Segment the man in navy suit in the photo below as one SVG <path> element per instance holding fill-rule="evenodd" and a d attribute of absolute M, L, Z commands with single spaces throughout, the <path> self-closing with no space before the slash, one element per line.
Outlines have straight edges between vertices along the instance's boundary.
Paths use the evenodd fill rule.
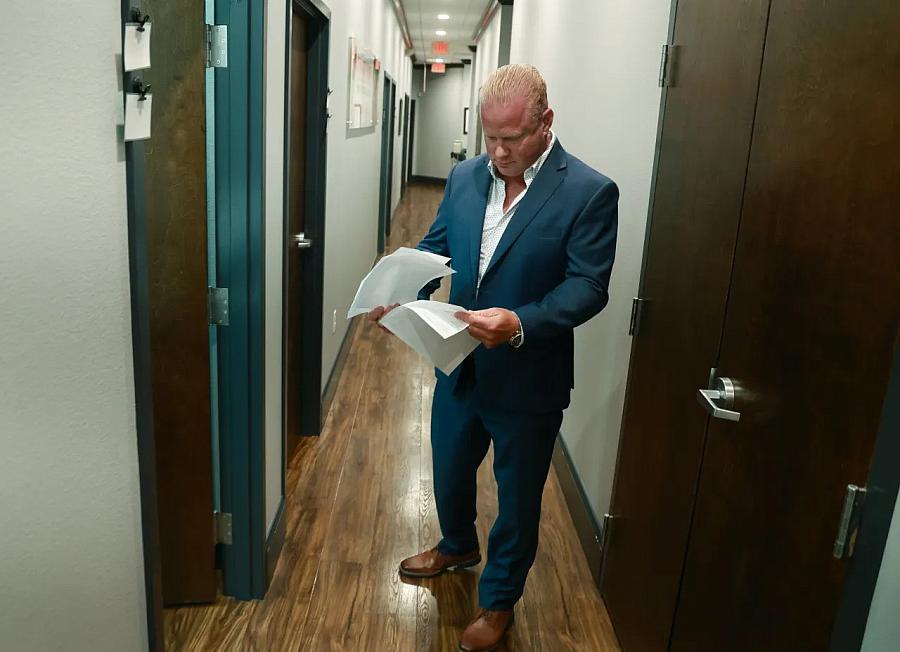
<path fill-rule="evenodd" d="M 573 329 L 601 311 L 608 302 L 608 286 L 615 252 L 618 191 L 616 184 L 565 151 L 551 129 L 555 113 L 548 107 L 545 81 L 534 67 L 518 64 L 501 67 L 487 80 L 480 93 L 481 116 L 487 153 L 458 164 L 450 174 L 436 219 L 418 248 L 449 257 L 455 271 L 449 301 L 468 310 L 456 315 L 469 324 L 469 332 L 483 344 L 448 377 L 439 372 L 433 402 L 432 433 L 434 492 L 443 537 L 436 547 L 401 562 L 400 574 L 413 577 L 432 577 L 449 570 L 477 565 L 482 560 L 476 532 L 476 471 L 493 441 L 494 472 L 498 487 L 499 515 L 489 535 L 487 562 L 479 582 L 480 609 L 462 636 L 459 649 L 471 652 L 495 649 L 507 631 L 537 549 L 542 492 L 549 470 L 553 448 L 573 386 Z M 419 298 L 427 298 L 439 286 L 437 281 L 425 288 Z M 368 316 L 377 321 L 386 310 L 379 307 Z"/>

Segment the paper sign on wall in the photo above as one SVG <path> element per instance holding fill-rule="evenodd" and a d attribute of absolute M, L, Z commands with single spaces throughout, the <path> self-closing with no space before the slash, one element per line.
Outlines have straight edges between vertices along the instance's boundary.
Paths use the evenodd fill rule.
<path fill-rule="evenodd" d="M 151 134 L 152 94 L 143 95 L 134 93 L 126 93 L 124 141 L 131 141 L 149 139 Z"/>
<path fill-rule="evenodd" d="M 433 41 L 432 44 L 432 52 L 435 54 L 448 54 L 449 50 L 449 43 L 445 41 Z"/>
<path fill-rule="evenodd" d="M 445 63 L 432 63 L 431 66 L 431 73 L 445 73 L 446 69 Z"/>
<path fill-rule="evenodd" d="M 150 49 L 151 23 L 148 22 L 143 24 L 143 31 L 140 31 L 140 25 L 137 23 L 127 23 L 125 27 L 125 33 L 123 49 L 123 58 L 124 68 L 125 72 L 149 68 L 151 66 L 150 59 Z"/>

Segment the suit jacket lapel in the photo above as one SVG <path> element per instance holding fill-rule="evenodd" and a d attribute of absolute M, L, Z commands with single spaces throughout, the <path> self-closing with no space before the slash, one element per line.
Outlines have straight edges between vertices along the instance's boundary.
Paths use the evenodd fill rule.
<path fill-rule="evenodd" d="M 556 190 L 564 178 L 566 165 L 566 154 L 558 140 L 518 206 L 500 241 L 482 280 L 486 278 Z"/>
<path fill-rule="evenodd" d="M 477 277 L 484 220 L 492 178 L 485 159 L 484 164 L 476 166 L 473 171 L 476 191 L 471 197 L 471 202 L 467 207 L 465 212 L 468 223 L 469 260 L 468 264 L 473 284 L 477 282 Z"/>

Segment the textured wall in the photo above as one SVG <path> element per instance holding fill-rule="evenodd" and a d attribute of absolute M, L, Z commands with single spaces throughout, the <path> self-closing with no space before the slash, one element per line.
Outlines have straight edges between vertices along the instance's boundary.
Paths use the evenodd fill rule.
<path fill-rule="evenodd" d="M 499 56 L 501 12 L 497 11 L 478 42 L 472 65 L 471 97 L 470 102 L 473 112 L 470 124 L 470 129 L 467 138 L 468 157 L 474 157 L 477 149 L 478 132 L 477 123 L 479 117 L 477 109 L 478 105 L 478 95 L 481 87 L 491 72 L 497 69 Z"/>
<path fill-rule="evenodd" d="M 147 649 L 134 402 L 127 247 L 124 149 L 116 136 L 122 100 L 119 88 L 120 16 L 119 3 L 81 3 L 62 18 L 57 5 L 22 0 L 5 0 L 0 13 L 0 199 L 0 543 L 0 648 L 18 652 L 57 650 L 118 652 Z"/>
<path fill-rule="evenodd" d="M 325 270 L 323 317 L 323 389 L 334 365 L 341 343 L 349 325 L 346 315 L 360 281 L 371 268 L 376 255 L 377 244 L 381 133 L 380 123 L 370 130 L 346 130 L 349 57 L 349 36 L 357 37 L 361 46 L 370 48 L 382 62 L 384 71 L 397 83 L 397 98 L 409 93 L 412 63 L 403 53 L 404 49 L 401 33 L 389 0 L 329 0 L 332 11 L 329 86 L 333 91 L 329 103 L 332 118 L 329 125 L 326 212 Z M 403 143 L 395 128 L 392 137 L 395 141 L 394 172 L 396 181 L 402 159 L 397 143 Z M 337 310 L 337 328 L 332 331 L 332 314 Z M 379 107 L 382 96 L 379 82 Z M 397 204 L 396 193 L 391 203 Z"/>
<path fill-rule="evenodd" d="M 266 532 L 271 529 L 282 494 L 282 421 L 283 407 L 282 392 L 283 296 L 284 172 L 284 93 L 286 21 L 287 0 L 266 0 L 266 34 L 265 127 L 265 217 L 266 265 L 265 288 L 266 303 L 265 364 L 265 457 L 266 479 Z"/>
<path fill-rule="evenodd" d="M 880 652 L 890 650 L 900 650 L 900 620 L 897 616 L 900 603 L 900 496 L 894 512 L 875 591 L 870 609 L 868 622 L 862 647 L 863 652 Z"/>
<path fill-rule="evenodd" d="M 448 68 L 445 73 L 435 74 L 428 72 L 424 95 L 422 92 L 422 69 L 416 69 L 413 76 L 416 99 L 416 115 L 413 174 L 417 175 L 440 178 L 447 178 L 452 162 L 450 156 L 453 142 L 458 139 L 463 141 L 463 111 L 470 89 L 470 74 L 466 74 L 467 68 Z"/>
<path fill-rule="evenodd" d="M 670 0 L 644 0 L 624 3 L 611 0 L 560 0 L 551 4 L 533 0 L 517 0 L 513 17 L 511 61 L 532 63 L 541 70 L 547 80 L 550 104 L 556 111 L 555 130 L 561 142 L 570 152 L 617 181 L 620 189 L 618 248 L 610 291 L 610 303 L 602 314 L 576 331 L 576 385 L 572 405 L 565 415 L 562 432 L 595 515 L 599 519 L 608 508 L 615 465 L 632 339 L 627 334 L 632 300 L 638 289 L 660 101 L 658 75 L 660 45 L 666 41 Z"/>

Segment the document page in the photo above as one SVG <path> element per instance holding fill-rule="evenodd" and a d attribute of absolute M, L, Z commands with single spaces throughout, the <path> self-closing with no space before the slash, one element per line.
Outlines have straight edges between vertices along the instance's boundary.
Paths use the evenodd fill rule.
<path fill-rule="evenodd" d="M 367 313 L 376 307 L 415 302 L 419 292 L 429 281 L 456 273 L 446 265 L 450 259 L 439 255 L 410 248 L 402 247 L 395 252 L 382 258 L 362 281 L 348 312 L 348 319 L 357 315 Z"/>
<path fill-rule="evenodd" d="M 397 307 L 380 320 L 381 324 L 448 376 L 480 343 L 468 333 L 466 323 L 454 317 L 454 313 L 465 310 L 461 307 L 434 301 L 416 301 Z"/>
<path fill-rule="evenodd" d="M 417 300 L 418 293 L 428 282 L 456 273 L 446 265 L 451 259 L 434 254 L 404 247 L 381 259 L 362 281 L 348 313 L 348 318 L 367 313 L 379 306 L 400 305 L 382 318 L 380 323 L 448 376 L 480 343 L 467 333 L 467 324 L 454 316 L 455 312 L 464 311 L 461 307 L 440 302 Z"/>

